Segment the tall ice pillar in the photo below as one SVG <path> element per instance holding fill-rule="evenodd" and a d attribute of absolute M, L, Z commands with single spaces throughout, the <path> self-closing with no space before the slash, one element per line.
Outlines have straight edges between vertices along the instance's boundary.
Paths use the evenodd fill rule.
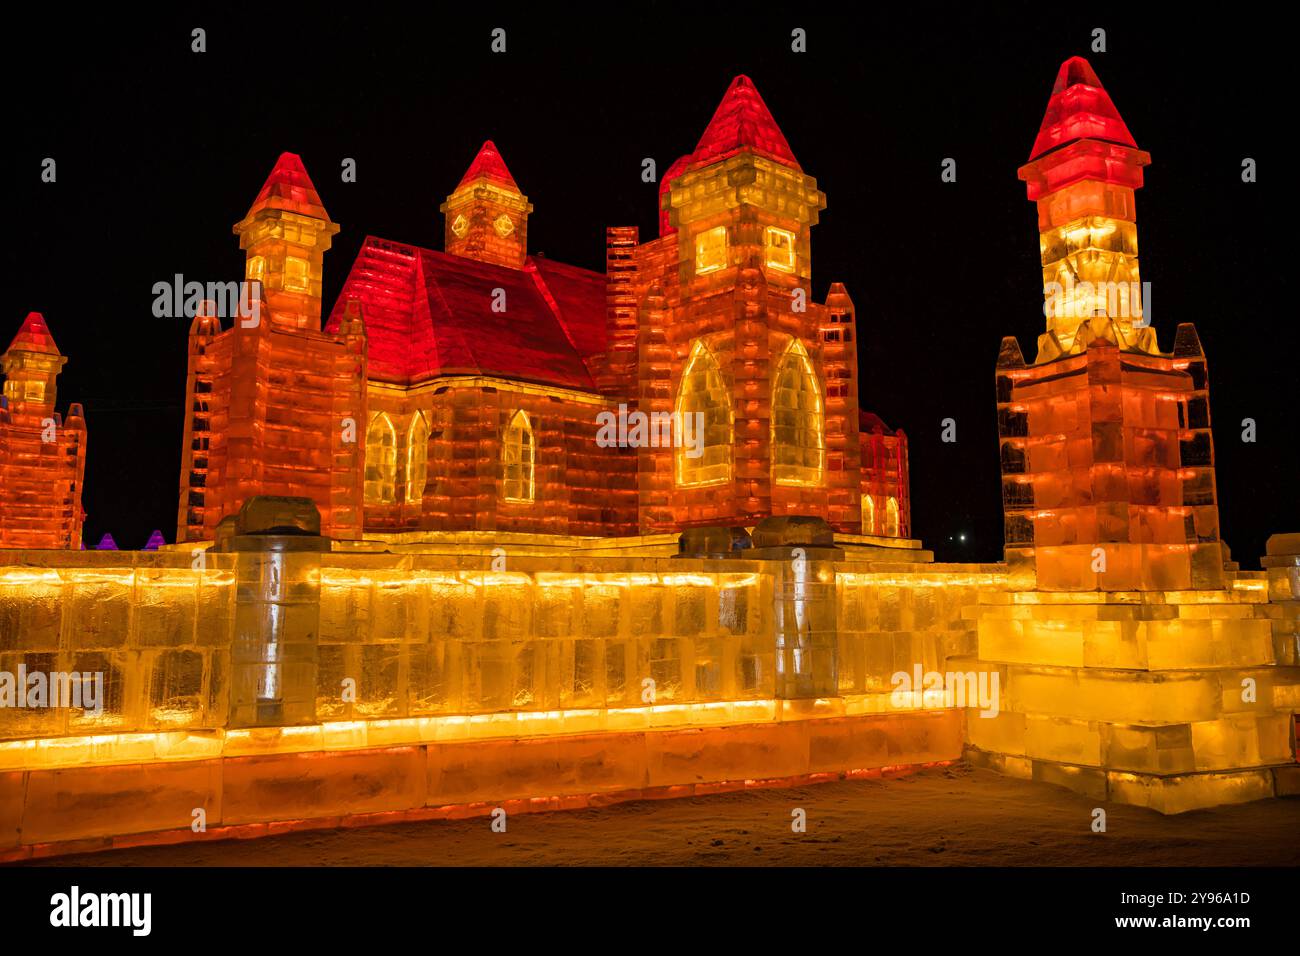
<path fill-rule="evenodd" d="M 1009 773 L 1069 786 L 1099 799 L 1145 805 L 1167 813 L 1271 796 L 1295 760 L 1294 723 L 1300 675 L 1274 648 L 1276 604 L 1270 604 L 1263 574 L 1227 569 L 1220 539 L 1205 356 L 1193 325 L 1179 324 L 1171 353 L 1160 351 L 1151 322 L 1150 297 L 1138 281 L 1134 193 L 1151 158 L 1138 147 L 1088 63 L 1077 56 L 1062 64 L 1029 163 L 1019 171 L 1038 210 L 1047 325 L 1033 363 L 1026 362 L 1014 336 L 1003 340 L 996 368 L 997 402 L 1009 590 L 983 592 L 978 608 L 978 660 L 960 662 L 960 669 L 996 671 L 1001 698 L 997 708 L 967 711 L 969 757 Z"/>
<path fill-rule="evenodd" d="M 320 535 L 320 515 L 310 499 L 257 496 L 247 500 L 236 517 L 226 520 L 218 531 L 217 549 L 236 553 L 236 614 L 231 656 L 231 693 L 228 724 L 232 727 L 282 726 L 314 722 L 320 609 L 321 554 L 330 552 L 331 540 Z"/>

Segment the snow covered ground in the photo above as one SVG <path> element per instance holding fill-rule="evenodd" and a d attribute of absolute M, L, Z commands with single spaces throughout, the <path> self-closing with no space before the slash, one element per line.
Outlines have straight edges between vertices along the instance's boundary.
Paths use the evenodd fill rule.
<path fill-rule="evenodd" d="M 1055 787 L 1016 780 L 961 765 L 881 780 L 846 781 L 788 790 L 768 789 L 698 798 L 629 803 L 593 810 L 511 816 L 505 833 L 494 833 L 487 818 L 301 833 L 263 839 L 135 849 L 40 861 L 45 864 L 86 866 L 365 865 L 629 865 L 824 865 L 957 866 L 1004 865 L 1153 866 L 1294 866 L 1300 863 L 1300 799 L 1279 799 L 1167 817 L 1145 809 L 1107 804 L 1106 833 L 1092 832 L 1094 800 Z M 796 808 L 806 811 L 806 833 L 791 832 Z"/>

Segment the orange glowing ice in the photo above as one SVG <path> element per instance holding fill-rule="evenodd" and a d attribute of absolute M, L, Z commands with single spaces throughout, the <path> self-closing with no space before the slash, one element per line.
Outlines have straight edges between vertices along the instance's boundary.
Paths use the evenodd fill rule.
<path fill-rule="evenodd" d="M 642 243 L 634 227 L 609 228 L 604 275 L 528 253 L 528 221 L 533 209 L 494 142 L 485 141 L 440 209 L 445 252 L 368 236 L 327 319 L 320 329 L 321 260 L 336 230 L 298 157 L 284 154 L 246 217 L 235 228 L 247 257 L 245 278 L 262 283 L 266 321 L 227 328 L 213 315 L 198 316 L 193 327 L 179 540 L 210 540 L 219 522 L 255 494 L 303 495 L 318 504 L 327 536 L 464 531 L 610 536 L 664 532 L 700 525 L 752 526 L 766 516 L 823 517 L 838 531 L 904 537 L 910 533 L 906 436 L 859 412 L 854 305 L 842 285 L 833 284 L 825 304 L 811 301 L 811 230 L 826 199 L 800 165 L 751 81 L 737 76 L 693 152 L 670 167 L 660 194 L 665 221 L 662 237 Z M 601 420 L 632 414 L 655 422 L 648 441 L 601 439 Z"/>
<path fill-rule="evenodd" d="M 641 411 L 667 416 L 700 415 L 705 423 L 703 453 L 692 459 L 685 448 L 639 448 L 640 526 L 643 531 L 667 531 L 695 525 L 751 525 L 765 516 L 800 515 L 825 518 L 837 531 L 907 535 L 906 438 L 872 417 L 870 435 L 863 433 L 859 407 L 854 304 L 841 284 L 833 283 L 825 305 L 811 300 L 811 230 L 826 202 L 814 179 L 804 172 L 752 81 L 742 75 L 733 81 L 694 151 L 670 166 L 661 188 L 661 237 L 637 245 L 635 230 L 610 230 L 610 386 L 635 393 Z M 634 323 L 630 308 L 639 301 L 639 315 Z M 636 368 L 624 359 L 635 349 Z"/>
<path fill-rule="evenodd" d="M 1193 325 L 1179 325 L 1172 353 L 1161 352 L 1143 305 L 1138 271 L 1134 195 L 1150 157 L 1137 146 L 1088 63 L 1076 56 L 1062 64 L 1030 162 L 1019 171 L 1038 210 L 1047 321 L 1034 363 L 1026 365 L 1015 337 L 1004 338 L 998 363 L 997 384 L 1007 555 L 1018 585 L 1043 589 L 1096 590 L 1217 588 L 1222 585 L 1224 560 L 1219 535 L 1205 357 Z"/>
<path fill-rule="evenodd" d="M 0 404 L 0 548 L 64 549 L 80 547 L 83 516 L 81 499 L 84 477 L 87 432 L 82 407 L 74 403 L 69 407 L 66 422 L 55 409 L 57 377 L 67 359 L 60 354 L 42 314 L 30 312 L 8 349 L 0 358 L 0 372 L 4 376 L 3 400 Z"/>
<path fill-rule="evenodd" d="M 365 434 L 365 337 L 359 318 L 350 320 L 330 334 L 320 331 L 322 261 L 339 227 L 330 220 L 298 155 L 283 153 L 245 218 L 233 228 L 246 255 L 245 280 L 262 288 L 261 307 L 253 314 L 234 316 L 228 329 L 208 304 L 192 319 L 177 542 L 213 540 L 218 522 L 236 513 L 245 500 L 259 494 L 310 497 L 319 508 L 325 533 L 338 538 L 358 538 L 361 532 L 363 442 Z"/>

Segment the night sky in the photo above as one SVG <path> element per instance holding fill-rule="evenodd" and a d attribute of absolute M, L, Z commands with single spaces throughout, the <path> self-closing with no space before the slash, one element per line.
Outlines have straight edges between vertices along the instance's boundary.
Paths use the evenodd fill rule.
<path fill-rule="evenodd" d="M 154 527 L 175 539 L 188 319 L 154 319 L 152 286 L 177 274 L 199 281 L 239 280 L 244 259 L 230 227 L 244 215 L 281 151 L 299 152 L 340 232 L 325 260 L 327 313 L 366 234 L 441 249 L 440 203 L 456 185 L 483 139 L 492 138 L 535 209 L 528 225 L 531 252 L 602 271 L 605 226 L 633 224 L 655 236 L 657 185 L 641 182 L 641 160 L 653 156 L 661 172 L 696 142 L 733 75 L 751 75 L 802 165 L 829 198 L 813 237 L 813 297 L 821 302 L 831 281 L 844 281 L 858 308 L 861 404 L 910 435 L 914 533 L 943 560 L 999 560 L 1002 541 L 993 369 L 1001 337 L 1014 333 L 1031 360 L 1043 325 L 1035 213 L 1015 170 L 1026 161 L 1062 59 L 1087 55 L 1140 146 L 1154 157 L 1137 200 L 1142 279 L 1152 282 L 1153 321 L 1167 350 L 1179 321 L 1195 322 L 1208 357 L 1222 529 L 1236 559 L 1254 568 L 1269 533 L 1300 530 L 1297 484 L 1296 361 L 1300 343 L 1294 299 L 1281 286 L 1295 271 L 1292 248 L 1273 237 L 1296 204 L 1282 131 L 1295 123 L 1284 31 L 1261 14 L 1187 22 L 1185 8 L 1092 5 L 1085 17 L 1045 4 L 998 4 L 995 13 L 919 8 L 913 13 L 806 16 L 798 5 L 709 5 L 729 17 L 702 18 L 686 5 L 623 4 L 585 20 L 580 6 L 547 5 L 548 17 L 505 10 L 467 18 L 431 4 L 376 19 L 304 5 L 260 5 L 241 15 L 168 13 L 163 19 L 75 19 L 60 13 L 8 29 L 0 44 L 7 95 L 7 147 L 0 158 L 8 229 L 0 301 L 0 347 L 8 342 L 29 310 L 43 311 L 68 363 L 59 381 L 59 410 L 81 401 L 89 427 L 85 538 L 91 546 L 108 530 L 123 548 L 141 548 Z M 1242 158 L 1258 160 L 1259 183 L 1241 183 Z M 507 29 L 507 54 L 490 53 L 490 31 Z M 207 29 L 207 53 L 191 53 L 191 29 Z M 808 52 L 790 52 L 793 28 L 808 30 Z M 342 158 L 357 160 L 357 183 L 340 182 Z M 41 160 L 57 159 L 57 183 L 41 183 Z M 957 183 L 940 182 L 943 158 L 957 159 Z M 1107 53 L 1090 52 L 1093 27 L 1106 29 Z M 941 420 L 957 420 L 957 442 L 940 442 Z M 1240 422 L 1255 418 L 1259 440 L 1243 444 Z"/>

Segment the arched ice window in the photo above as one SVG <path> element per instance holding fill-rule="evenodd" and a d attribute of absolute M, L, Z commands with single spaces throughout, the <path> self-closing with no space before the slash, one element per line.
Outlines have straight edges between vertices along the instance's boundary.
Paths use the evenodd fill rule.
<path fill-rule="evenodd" d="M 780 484 L 821 485 L 825 461 L 823 410 L 821 390 L 811 360 L 802 344 L 795 338 L 785 350 L 777 364 L 773 380 L 771 419 L 771 448 L 773 481 Z"/>
<path fill-rule="evenodd" d="M 416 411 L 413 416 L 407 434 L 406 461 L 406 494 L 405 499 L 407 503 L 417 503 L 422 500 L 427 481 L 427 463 L 429 432 L 423 413 Z"/>
<path fill-rule="evenodd" d="M 869 535 L 877 534 L 875 518 L 875 505 L 873 496 L 865 493 L 862 497 L 861 507 L 862 515 L 862 534 Z"/>
<path fill-rule="evenodd" d="M 366 504 L 380 504 L 391 503 L 396 500 L 396 458 L 397 442 L 396 431 L 387 413 L 378 413 L 372 419 L 367 433 L 365 466 L 364 499 Z"/>
<path fill-rule="evenodd" d="M 674 409 L 674 421 L 683 440 L 677 442 L 674 455 L 676 482 L 679 487 L 702 486 L 727 482 L 732 478 L 733 444 L 733 414 L 730 397 L 718 363 L 712 352 L 700 339 L 692 347 L 678 387 Z"/>
<path fill-rule="evenodd" d="M 900 516 L 898 502 L 896 497 L 889 496 L 886 503 L 885 534 L 891 536 L 898 536 L 900 533 Z"/>
<path fill-rule="evenodd" d="M 535 436 L 527 413 L 521 409 L 513 415 L 503 435 L 502 454 L 503 473 L 502 496 L 507 502 L 531 502 L 535 500 Z"/>

